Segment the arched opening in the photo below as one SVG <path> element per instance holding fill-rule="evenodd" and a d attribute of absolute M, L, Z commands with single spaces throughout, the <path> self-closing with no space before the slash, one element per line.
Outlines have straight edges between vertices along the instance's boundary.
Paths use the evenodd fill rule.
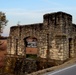
<path fill-rule="evenodd" d="M 33 58 L 33 59 L 37 58 L 37 38 L 33 37 L 29 37 L 31 36 L 24 38 L 25 49 L 26 57 L 27 58 Z"/>

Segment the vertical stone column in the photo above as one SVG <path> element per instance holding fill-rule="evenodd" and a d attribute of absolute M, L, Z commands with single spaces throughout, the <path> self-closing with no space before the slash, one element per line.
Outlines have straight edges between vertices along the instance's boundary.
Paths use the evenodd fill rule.
<path fill-rule="evenodd" d="M 40 34 L 39 39 L 38 46 L 39 52 L 39 56 L 42 58 L 46 58 L 47 46 L 47 35 L 43 34 Z"/>
<path fill-rule="evenodd" d="M 11 39 L 12 38 L 8 37 L 7 42 L 7 54 L 11 54 Z"/>

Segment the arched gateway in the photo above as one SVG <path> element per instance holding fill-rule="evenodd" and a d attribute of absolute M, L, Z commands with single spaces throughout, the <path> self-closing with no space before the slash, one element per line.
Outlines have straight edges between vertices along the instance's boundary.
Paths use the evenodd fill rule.
<path fill-rule="evenodd" d="M 37 49 L 38 51 L 37 46 L 37 38 L 29 36 L 25 38 L 24 37 L 24 42 L 25 48 L 26 58 L 36 58 L 37 56 Z"/>

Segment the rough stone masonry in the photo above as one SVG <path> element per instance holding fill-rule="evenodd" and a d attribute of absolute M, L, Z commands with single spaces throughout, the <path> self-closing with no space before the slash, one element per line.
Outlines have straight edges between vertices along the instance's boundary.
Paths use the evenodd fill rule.
<path fill-rule="evenodd" d="M 33 24 L 27 25 L 23 25 L 13 26 L 10 28 L 10 32 L 8 40 L 8 54 L 12 54 L 16 55 L 14 54 L 22 55 L 22 56 L 26 55 L 27 51 L 26 52 L 26 47 L 34 48 L 34 47 L 38 49 L 36 49 L 37 51 L 37 57 L 44 58 L 48 58 L 53 60 L 64 61 L 70 58 L 75 57 L 76 53 L 76 25 L 74 24 L 72 24 L 72 17 L 71 15 L 64 12 L 56 12 L 54 13 L 49 13 L 44 15 L 43 18 L 43 23 Z M 33 39 L 33 41 L 27 41 L 27 38 L 31 38 L 28 40 Z"/>

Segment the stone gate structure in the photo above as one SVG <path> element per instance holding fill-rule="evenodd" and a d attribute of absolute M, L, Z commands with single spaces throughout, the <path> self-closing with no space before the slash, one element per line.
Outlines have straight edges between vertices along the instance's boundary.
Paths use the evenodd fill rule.
<path fill-rule="evenodd" d="M 36 50 L 35 54 L 37 54 L 37 57 L 45 58 L 55 60 L 64 61 L 70 58 L 75 57 L 76 53 L 76 25 L 74 24 L 72 24 L 72 17 L 71 15 L 64 12 L 57 12 L 53 13 L 45 14 L 43 17 L 43 23 L 33 24 L 27 25 L 23 25 L 13 26 L 10 28 L 10 32 L 8 42 L 8 54 L 12 54 L 16 55 L 14 54 L 22 55 L 26 55 L 26 54 L 28 50 L 26 51 L 26 47 L 28 48 L 32 48 L 32 50 L 29 50 L 30 53 L 33 49 L 33 48 L 37 48 L 34 51 Z M 34 39 L 31 41 L 26 41 L 27 38 Z M 37 40 L 34 40 L 35 39 Z"/>

